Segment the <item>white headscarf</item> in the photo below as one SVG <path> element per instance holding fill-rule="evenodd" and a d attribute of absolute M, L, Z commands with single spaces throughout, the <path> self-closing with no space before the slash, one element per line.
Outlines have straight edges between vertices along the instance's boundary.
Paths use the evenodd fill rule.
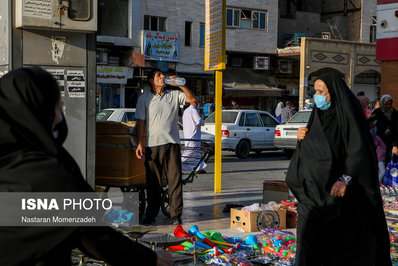
<path fill-rule="evenodd" d="M 280 115 L 283 108 L 284 108 L 284 104 L 283 102 L 279 102 L 277 105 L 277 106 L 275 110 L 275 115 L 278 116 Z"/>
<path fill-rule="evenodd" d="M 388 94 L 386 94 L 382 96 L 380 100 L 380 104 L 382 108 L 386 102 L 390 100 L 392 100 L 392 96 Z"/>

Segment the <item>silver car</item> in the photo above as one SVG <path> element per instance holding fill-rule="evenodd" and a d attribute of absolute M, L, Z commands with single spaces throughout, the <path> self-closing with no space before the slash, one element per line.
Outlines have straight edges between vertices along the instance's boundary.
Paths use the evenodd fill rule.
<path fill-rule="evenodd" d="M 274 139 L 273 143 L 275 147 L 283 150 L 288 158 L 290 158 L 296 148 L 297 142 L 297 132 L 298 128 L 306 126 L 309 120 L 311 114 L 311 110 L 303 110 L 296 113 L 288 122 L 284 124 L 280 124 L 276 126 L 274 134 Z"/>

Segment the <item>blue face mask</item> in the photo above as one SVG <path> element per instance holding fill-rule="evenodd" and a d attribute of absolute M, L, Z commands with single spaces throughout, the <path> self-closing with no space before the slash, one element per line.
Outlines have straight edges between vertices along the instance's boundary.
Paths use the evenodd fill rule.
<path fill-rule="evenodd" d="M 319 109 L 324 111 L 329 109 L 331 105 L 331 102 L 327 102 L 326 100 L 326 96 L 320 95 L 314 95 L 314 100 L 315 104 Z"/>

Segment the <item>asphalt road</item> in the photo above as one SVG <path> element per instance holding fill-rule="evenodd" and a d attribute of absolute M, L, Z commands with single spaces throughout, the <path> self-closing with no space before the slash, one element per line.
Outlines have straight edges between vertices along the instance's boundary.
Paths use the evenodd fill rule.
<path fill-rule="evenodd" d="M 290 161 L 284 155 L 282 151 L 267 151 L 260 154 L 251 153 L 247 159 L 238 159 L 233 152 L 222 152 L 222 190 L 245 188 L 262 188 L 263 181 L 267 179 L 284 180 L 287 169 Z M 208 173 L 197 175 L 197 176 L 192 183 L 186 184 L 183 189 L 184 192 L 203 191 L 214 191 L 214 157 L 211 157 L 205 169 Z"/>

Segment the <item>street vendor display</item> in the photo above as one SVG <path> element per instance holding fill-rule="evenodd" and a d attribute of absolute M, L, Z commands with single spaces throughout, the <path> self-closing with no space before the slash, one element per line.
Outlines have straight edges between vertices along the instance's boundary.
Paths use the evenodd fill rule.
<path fill-rule="evenodd" d="M 245 239 L 239 237 L 227 236 L 223 235 L 219 232 L 215 231 L 200 231 L 197 225 L 192 225 L 186 233 L 181 224 L 175 228 L 174 235 L 184 239 L 191 238 L 179 245 L 169 246 L 168 251 L 194 256 L 192 258 L 206 264 L 221 265 L 251 265 L 254 263 L 265 264 L 272 263 L 275 265 L 295 265 L 296 243 L 296 239 L 293 233 L 272 228 L 262 228 L 260 233 L 248 235 Z"/>
<path fill-rule="evenodd" d="M 338 74 L 334 73 L 321 75 L 315 82 L 316 93 L 314 97 L 316 106 L 312 112 L 307 128 L 298 131 L 299 142 L 295 153 L 292 158 L 288 171 L 286 181 L 289 187 L 298 201 L 297 241 L 298 241 L 296 262 L 298 266 L 305 265 L 391 265 L 388 234 L 379 187 L 377 161 L 374 145 L 360 105 L 358 101 Z M 328 239 L 320 245 L 319 240 L 320 235 Z"/>

